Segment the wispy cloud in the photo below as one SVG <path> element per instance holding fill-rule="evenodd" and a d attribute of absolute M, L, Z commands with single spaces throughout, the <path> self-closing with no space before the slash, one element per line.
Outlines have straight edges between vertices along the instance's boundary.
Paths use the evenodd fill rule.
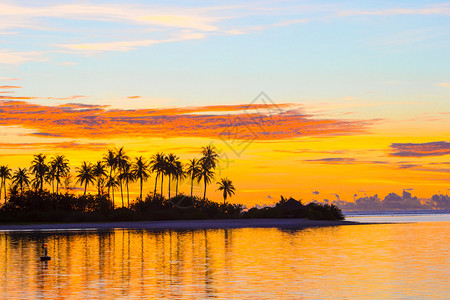
<path fill-rule="evenodd" d="M 71 150 L 74 149 L 100 150 L 102 150 L 112 146 L 112 144 L 106 143 L 81 143 L 74 141 L 70 141 L 66 142 L 42 143 L 0 143 L 0 148 L 5 149 L 33 149 L 31 150 L 40 149 L 60 149 L 58 150 L 67 149 Z"/>
<path fill-rule="evenodd" d="M 202 33 L 188 33 L 180 35 L 178 38 L 165 39 L 157 40 L 146 40 L 126 41 L 122 41 L 94 43 L 70 44 L 62 44 L 57 46 L 75 51 L 86 53 L 96 53 L 108 51 L 118 51 L 123 52 L 132 50 L 138 47 L 144 47 L 151 46 L 156 44 L 163 43 L 177 42 L 185 40 L 201 39 L 206 36 Z"/>
<path fill-rule="evenodd" d="M 43 62 L 48 61 L 48 60 L 49 59 L 44 57 L 44 53 L 33 51 L 28 52 L 24 52 L 8 50 L 0 50 L 0 63 L 7 64 L 20 64 L 29 61 L 39 62 Z"/>
<path fill-rule="evenodd" d="M 450 5 L 446 3 L 442 4 L 432 5 L 427 7 L 415 8 L 395 8 L 391 9 L 369 10 L 348 10 L 340 12 L 338 15 L 343 16 L 359 16 L 363 15 L 370 16 L 385 16 L 408 15 L 450 15 Z"/>
<path fill-rule="evenodd" d="M 415 157 L 436 156 L 440 156 L 450 154 L 450 143 L 443 141 L 437 141 L 439 142 L 419 143 L 394 143 L 390 146 L 392 150 L 389 156 L 408 157 Z"/>
<path fill-rule="evenodd" d="M 0 105 L 0 125 L 10 125 L 21 126 L 35 131 L 34 135 L 52 137 L 79 138 L 83 137 L 96 138 L 102 137 L 107 138 L 126 136 L 155 137 L 200 137 L 217 138 L 221 137 L 239 139 L 276 140 L 304 136 L 328 136 L 353 134 L 364 131 L 371 123 L 367 121 L 349 120 L 313 119 L 297 111 L 284 111 L 275 115 L 268 115 L 258 112 L 257 105 L 253 106 L 243 105 L 190 107 L 180 108 L 127 110 L 109 109 L 105 106 L 91 105 L 69 104 L 54 106 L 48 106 L 33 104 L 21 101 L 2 101 Z M 291 104 L 278 105 L 283 107 Z"/>
<path fill-rule="evenodd" d="M 450 88 L 450 82 L 444 82 L 436 84 L 436 86 L 448 88 Z"/>
<path fill-rule="evenodd" d="M 16 86 L 6 85 L 2 85 L 4 86 L 0 86 L 0 89 L 12 89 L 23 88 L 20 86 Z"/>

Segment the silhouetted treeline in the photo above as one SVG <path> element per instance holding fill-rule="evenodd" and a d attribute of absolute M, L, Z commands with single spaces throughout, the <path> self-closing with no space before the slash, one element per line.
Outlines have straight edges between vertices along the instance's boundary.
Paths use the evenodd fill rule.
<path fill-rule="evenodd" d="M 354 200 L 354 202 L 350 202 L 339 200 L 331 201 L 325 200 L 325 202 L 337 205 L 344 210 L 397 210 L 420 209 L 427 209 L 431 210 L 436 209 L 450 209 L 450 197 L 447 195 L 434 195 L 429 199 L 421 199 L 414 197 L 408 191 L 403 191 L 402 197 L 395 193 L 389 193 L 382 201 L 378 195 L 361 197 Z"/>
<path fill-rule="evenodd" d="M 26 191 L 22 194 L 14 194 L 10 196 L 9 200 L 0 210 L 0 223 L 23 222 L 102 222 L 133 221 L 172 220 L 214 219 L 257 218 L 307 218 L 317 220 L 340 220 L 345 219 L 340 209 L 334 205 L 323 205 L 312 203 L 305 205 L 292 198 L 287 200 L 283 197 L 275 207 L 253 208 L 244 212 L 245 205 L 240 204 L 218 203 L 199 197 L 179 194 L 169 200 L 159 194 L 146 196 L 144 200 L 139 199 L 131 204 L 129 208 L 122 207 L 118 208 L 113 207 L 107 195 L 91 195 L 57 194 L 44 191 Z"/>
<path fill-rule="evenodd" d="M 300 201 L 296 200 L 292 197 L 288 199 L 281 197 L 281 200 L 274 206 L 261 207 L 261 208 L 254 207 L 243 213 L 243 218 L 307 218 L 313 220 L 344 220 L 345 218 L 340 208 L 333 204 L 320 204 L 312 202 L 304 206 Z"/>

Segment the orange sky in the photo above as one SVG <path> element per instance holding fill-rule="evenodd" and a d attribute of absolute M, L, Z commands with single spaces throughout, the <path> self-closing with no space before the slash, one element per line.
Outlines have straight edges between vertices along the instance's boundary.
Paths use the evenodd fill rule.
<path fill-rule="evenodd" d="M 238 191 L 230 202 L 239 202 L 251 206 L 257 204 L 270 204 L 278 201 L 280 195 L 302 199 L 306 202 L 323 199 L 352 201 L 356 194 L 360 196 L 378 194 L 383 197 L 390 192 L 400 193 L 404 189 L 414 189 L 413 194 L 419 197 L 429 197 L 435 193 L 446 193 L 448 186 L 450 144 L 444 141 L 449 136 L 445 133 L 426 131 L 426 135 L 417 134 L 411 129 L 399 127 L 392 121 L 369 119 L 331 118 L 309 112 L 300 105 L 268 103 L 254 103 L 250 105 L 232 105 L 124 110 L 95 105 L 68 104 L 56 105 L 40 105 L 22 101 L 0 101 L 1 116 L 0 121 L 4 138 L 0 146 L 1 162 L 13 168 L 29 166 L 33 154 L 43 153 L 50 157 L 56 154 L 65 154 L 69 159 L 73 170 L 85 160 L 94 162 L 102 158 L 107 149 L 124 146 L 130 157 L 143 156 L 147 158 L 159 151 L 176 153 L 186 163 L 188 159 L 200 156 L 201 147 L 212 144 L 218 151 L 220 164 L 216 171 L 216 181 L 226 176 L 233 181 Z M 208 196 L 217 201 L 222 200 L 214 184 L 208 187 Z M 153 191 L 154 174 L 144 187 L 144 192 Z M 180 191 L 188 192 L 191 184 L 187 181 L 180 184 Z M 202 195 L 202 184 L 195 184 L 195 194 Z M 137 185 L 133 185 L 131 191 L 133 198 L 138 194 Z"/>

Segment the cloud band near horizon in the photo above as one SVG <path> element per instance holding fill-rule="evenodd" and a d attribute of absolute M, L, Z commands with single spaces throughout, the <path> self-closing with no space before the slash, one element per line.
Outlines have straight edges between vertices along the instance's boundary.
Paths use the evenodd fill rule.
<path fill-rule="evenodd" d="M 142 109 L 130 110 L 110 109 L 106 106 L 79 104 L 66 104 L 55 106 L 48 106 L 35 104 L 22 101 L 0 101 L 0 126 L 18 126 L 35 131 L 32 135 L 47 137 L 82 138 L 154 137 L 159 138 L 190 137 L 215 138 L 227 138 L 241 140 L 273 140 L 286 139 L 307 136 L 329 136 L 353 134 L 365 131 L 371 123 L 370 121 L 354 120 L 318 119 L 302 113 L 299 109 L 288 103 L 280 104 L 228 105 L 156 109 Z"/>

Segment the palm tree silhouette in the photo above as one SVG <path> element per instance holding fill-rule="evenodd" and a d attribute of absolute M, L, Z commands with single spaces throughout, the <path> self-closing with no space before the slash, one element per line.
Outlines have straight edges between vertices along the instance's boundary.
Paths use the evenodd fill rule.
<path fill-rule="evenodd" d="M 34 174 L 35 178 L 33 180 L 34 187 L 41 192 L 43 191 L 43 187 L 45 175 L 46 175 L 49 168 L 48 167 L 45 163 L 46 156 L 45 155 L 41 153 L 42 154 L 34 155 L 34 156 L 33 162 L 32 160 L 30 171 Z"/>
<path fill-rule="evenodd" d="M 140 200 L 142 201 L 143 182 L 147 180 L 150 176 L 149 168 L 149 164 L 148 164 L 143 156 L 141 156 L 135 158 L 136 162 L 133 165 L 133 167 L 132 172 L 134 177 L 140 181 Z"/>
<path fill-rule="evenodd" d="M 28 172 L 29 171 L 25 168 L 18 168 L 14 173 L 12 177 L 12 180 L 13 184 L 18 185 L 22 195 L 24 191 L 24 187 L 28 186 L 30 183 Z"/>
<path fill-rule="evenodd" d="M 66 176 L 68 175 L 70 171 L 69 160 L 63 155 L 55 155 L 50 162 L 50 168 L 52 175 L 52 188 L 53 186 L 53 180 L 56 180 L 56 194 L 58 194 L 59 189 L 59 185 L 61 182 L 61 178 Z"/>
<path fill-rule="evenodd" d="M 106 166 L 110 168 L 109 173 L 109 178 L 107 182 L 113 182 L 113 172 L 116 168 L 117 166 L 116 157 L 115 153 L 113 149 L 108 149 L 108 151 L 105 156 L 104 154 L 103 161 Z M 110 198 L 111 200 L 111 195 L 110 190 L 112 186 L 111 185 L 107 185 L 108 187 L 108 195 Z M 113 199 L 115 198 L 113 197 L 112 197 Z"/>
<path fill-rule="evenodd" d="M 6 203 L 6 181 L 7 179 L 11 179 L 11 174 L 12 170 L 6 165 L 2 166 L 0 166 L 0 178 L 1 182 L 0 193 L 0 199 L 1 197 L 2 190 L 4 190 L 4 203 Z"/>
<path fill-rule="evenodd" d="M 122 207 L 124 207 L 123 190 L 123 175 L 121 178 L 125 164 L 127 164 L 129 160 L 129 158 L 125 153 L 124 147 L 121 147 L 121 148 L 117 150 L 115 154 L 116 162 L 117 167 L 119 171 L 119 177 L 118 177 L 121 193 L 122 203 Z"/>
<path fill-rule="evenodd" d="M 175 155 L 176 154 L 170 153 L 167 155 L 165 167 L 165 174 L 169 175 L 168 176 L 168 197 L 170 200 L 171 188 L 171 176 L 173 176 L 175 172 L 176 165 L 176 161 L 180 159 Z"/>
<path fill-rule="evenodd" d="M 185 171 L 184 173 L 183 165 L 179 159 L 175 161 L 173 176 L 176 180 L 176 197 L 178 194 L 178 189 L 179 181 L 181 178 L 181 180 L 185 178 L 186 176 Z"/>
<path fill-rule="evenodd" d="M 216 182 L 219 186 L 218 190 L 223 191 L 224 205 L 226 205 L 226 202 L 227 196 L 231 196 L 230 197 L 235 194 L 235 187 L 233 186 L 232 181 L 227 178 L 222 178 L 220 182 Z"/>
<path fill-rule="evenodd" d="M 123 162 L 122 167 L 122 172 L 119 176 L 119 179 L 122 183 L 122 181 L 125 181 L 127 192 L 127 206 L 129 209 L 129 182 L 133 182 L 134 181 L 134 177 L 132 171 L 130 162 L 126 160 L 126 161 Z M 123 206 L 124 205 L 123 203 L 123 199 L 122 202 Z"/>
<path fill-rule="evenodd" d="M 115 176 L 111 177 L 109 177 L 106 183 L 106 185 L 110 191 L 112 196 L 112 207 L 113 209 L 115 204 L 114 193 L 115 189 L 119 184 L 119 183 Z"/>
<path fill-rule="evenodd" d="M 154 198 L 156 197 L 156 193 L 158 178 L 162 173 L 164 168 L 165 162 L 165 157 L 164 153 L 160 152 L 158 152 L 151 157 L 150 164 L 150 168 L 152 172 L 156 172 L 155 184 L 154 191 Z M 161 197 L 162 195 L 162 188 L 161 190 Z"/>
<path fill-rule="evenodd" d="M 96 177 L 97 183 L 98 195 L 100 196 L 102 193 L 102 189 L 104 181 L 103 179 L 107 176 L 105 164 L 101 161 L 100 160 L 96 162 L 96 163 L 93 167 L 92 173 L 93 171 L 93 176 Z"/>
<path fill-rule="evenodd" d="M 211 182 L 214 177 L 214 170 L 218 161 L 218 155 L 215 150 L 215 146 L 210 146 L 203 147 L 202 150 L 202 157 L 200 160 L 201 171 L 198 178 L 199 181 L 203 179 L 204 183 L 204 195 L 203 200 L 207 199 L 206 198 L 206 189 L 207 185 Z"/>
<path fill-rule="evenodd" d="M 189 160 L 189 162 L 186 167 L 186 173 L 190 174 L 191 180 L 191 199 L 193 195 L 193 185 L 194 179 L 198 178 L 198 175 L 199 177 L 201 171 L 200 164 L 199 160 L 194 158 L 194 159 Z"/>
<path fill-rule="evenodd" d="M 84 195 L 86 195 L 87 187 L 88 185 L 93 183 L 95 178 L 93 174 L 93 167 L 92 163 L 88 163 L 85 161 L 83 161 L 81 167 L 77 168 L 77 183 L 80 183 L 82 186 L 84 183 Z"/>

